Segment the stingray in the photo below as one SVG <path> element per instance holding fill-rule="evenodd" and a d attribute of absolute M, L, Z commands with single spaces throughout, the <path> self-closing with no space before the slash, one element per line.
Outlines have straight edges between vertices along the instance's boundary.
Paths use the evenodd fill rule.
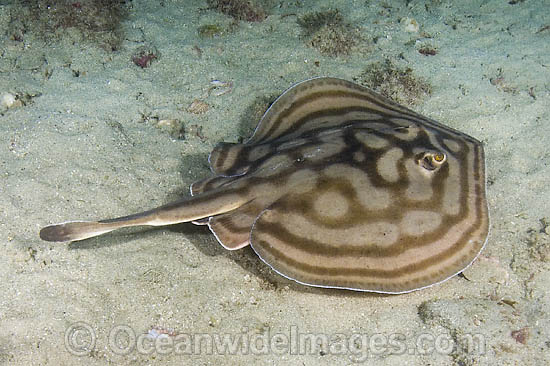
<path fill-rule="evenodd" d="M 186 222 L 207 225 L 223 247 L 232 251 L 250 245 L 262 260 L 280 274 L 299 283 L 314 286 L 386 293 L 403 293 L 427 287 L 453 277 L 472 263 L 486 244 L 489 220 L 486 197 L 484 152 L 482 144 L 474 138 L 416 113 L 366 88 L 344 80 L 332 78 L 316 78 L 299 83 L 285 91 L 270 107 L 260 121 L 251 138 L 243 144 L 220 143 L 210 152 L 209 161 L 214 176 L 191 185 L 191 196 L 148 211 L 118 218 L 95 221 L 73 221 L 44 227 L 39 235 L 45 241 L 77 241 L 103 234 L 119 228 L 139 225 L 160 226 Z"/>

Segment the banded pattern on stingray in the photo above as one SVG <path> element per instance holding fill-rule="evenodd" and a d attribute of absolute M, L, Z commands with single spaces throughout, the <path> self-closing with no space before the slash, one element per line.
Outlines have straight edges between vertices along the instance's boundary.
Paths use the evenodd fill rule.
<path fill-rule="evenodd" d="M 80 240 L 122 227 L 140 225 L 164 225 L 187 221 L 207 225 L 226 249 L 238 249 L 250 244 L 261 259 L 283 276 L 308 285 L 390 293 L 400 293 L 422 288 L 446 280 L 466 268 L 482 250 L 488 234 L 488 212 L 485 194 L 484 148 L 476 139 L 418 114 L 356 84 L 333 78 L 318 78 L 299 83 L 282 94 L 264 115 L 252 137 L 244 144 L 221 143 L 212 151 L 209 160 L 214 177 L 192 184 L 192 197 L 136 215 L 94 222 L 73 222 L 45 227 L 40 233 L 44 240 Z"/>

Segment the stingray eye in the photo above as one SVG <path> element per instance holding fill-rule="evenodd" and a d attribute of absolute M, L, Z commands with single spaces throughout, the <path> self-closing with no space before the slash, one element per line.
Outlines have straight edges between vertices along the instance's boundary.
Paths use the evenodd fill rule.
<path fill-rule="evenodd" d="M 427 170 L 432 171 L 440 168 L 446 160 L 446 156 L 443 152 L 437 151 L 427 151 L 418 155 L 417 157 L 417 163 Z"/>

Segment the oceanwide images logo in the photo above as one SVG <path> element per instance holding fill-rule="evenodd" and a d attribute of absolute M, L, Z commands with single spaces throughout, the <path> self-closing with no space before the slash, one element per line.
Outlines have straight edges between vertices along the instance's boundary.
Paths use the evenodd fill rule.
<path fill-rule="evenodd" d="M 246 327 L 235 333 L 180 333 L 153 326 L 148 332 L 137 332 L 127 325 L 114 326 L 103 339 L 99 340 L 93 327 L 85 322 L 76 322 L 66 329 L 64 342 L 67 351 L 76 356 L 85 356 L 97 349 L 105 349 L 117 355 L 141 354 L 212 355 L 284 355 L 329 355 L 348 356 L 351 362 L 362 362 L 371 357 L 383 355 L 423 355 L 436 353 L 449 354 L 460 348 L 460 352 L 479 355 L 484 354 L 486 344 L 484 334 L 465 334 L 458 339 L 445 333 L 438 334 L 424 333 L 409 337 L 399 333 L 384 334 L 380 333 L 354 333 L 350 334 L 340 333 L 323 333 L 301 332 L 297 326 L 293 325 L 285 332 L 274 332 L 269 328 L 264 328 L 260 331 L 251 330 Z"/>

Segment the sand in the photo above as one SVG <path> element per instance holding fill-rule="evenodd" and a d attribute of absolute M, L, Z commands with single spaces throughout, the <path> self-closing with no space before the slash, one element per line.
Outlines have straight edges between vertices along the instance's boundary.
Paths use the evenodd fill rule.
<path fill-rule="evenodd" d="M 550 275 L 549 183 L 550 171 L 550 20 L 547 1 L 400 2 L 349 1 L 273 2 L 266 7 L 269 16 L 262 22 L 238 22 L 198 1 L 133 1 L 121 25 L 122 41 L 114 52 L 70 27 L 43 38 L 38 22 L 18 36 L 16 18 L 21 5 L 13 0 L 0 3 L 0 95 L 8 95 L 0 109 L 1 150 L 0 289 L 0 361 L 12 365 L 136 364 L 195 365 L 320 365 L 378 364 L 395 365 L 536 365 L 550 362 Z M 370 65 L 388 59 L 431 85 L 432 93 L 415 101 L 412 109 L 483 140 L 486 153 L 491 230 L 485 251 L 463 275 L 421 291 L 393 296 L 306 287 L 276 275 L 248 248 L 233 252 L 225 251 L 206 228 L 185 224 L 166 228 L 125 230 L 73 244 L 43 242 L 37 235 L 43 225 L 69 220 L 112 217 L 152 208 L 187 194 L 191 182 L 209 176 L 207 155 L 218 141 L 236 142 L 250 132 L 269 101 L 296 82 L 316 76 L 332 76 L 358 81 Z M 304 14 L 337 8 L 347 24 L 341 29 L 357 39 L 349 54 L 329 55 L 312 46 L 296 20 Z M 225 31 L 211 38 L 199 36 L 198 27 L 218 23 Z M 145 69 L 131 61 L 140 50 L 157 55 Z M 196 99 L 202 109 L 188 109 Z M 435 48 L 435 56 L 418 52 Z"/>

